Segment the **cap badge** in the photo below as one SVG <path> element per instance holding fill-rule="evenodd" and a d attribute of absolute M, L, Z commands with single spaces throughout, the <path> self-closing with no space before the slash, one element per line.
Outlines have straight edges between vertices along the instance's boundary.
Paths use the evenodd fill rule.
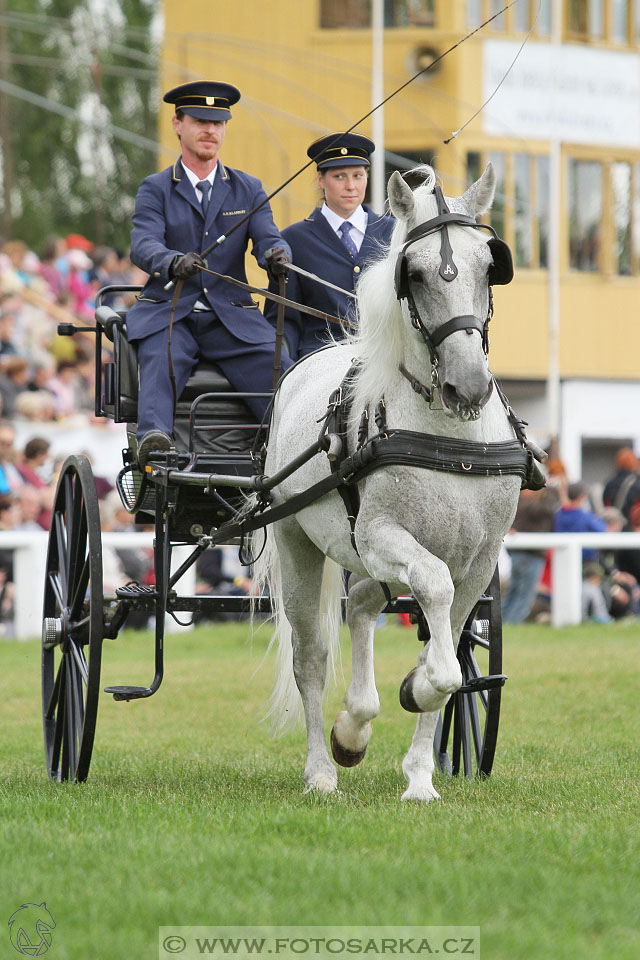
<path fill-rule="evenodd" d="M 205 97 L 207 106 L 213 106 L 215 103 L 215 97 L 207 96 L 206 99 Z"/>
<path fill-rule="evenodd" d="M 347 152 L 347 148 L 343 147 L 340 152 L 341 152 L 342 155 L 346 155 L 348 151 Z"/>

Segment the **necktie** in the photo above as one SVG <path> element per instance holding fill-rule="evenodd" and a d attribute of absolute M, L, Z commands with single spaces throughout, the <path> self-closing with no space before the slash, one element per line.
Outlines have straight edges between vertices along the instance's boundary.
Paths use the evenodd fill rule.
<path fill-rule="evenodd" d="M 211 185 L 208 180 L 202 180 L 197 183 L 197 188 L 201 191 L 202 195 L 201 203 L 203 214 L 206 218 L 206 215 L 209 203 L 209 196 Z"/>
<path fill-rule="evenodd" d="M 353 239 L 350 234 L 351 225 L 348 221 L 344 221 L 339 228 L 341 239 L 343 243 L 351 255 L 356 259 L 357 259 L 359 251 Z"/>

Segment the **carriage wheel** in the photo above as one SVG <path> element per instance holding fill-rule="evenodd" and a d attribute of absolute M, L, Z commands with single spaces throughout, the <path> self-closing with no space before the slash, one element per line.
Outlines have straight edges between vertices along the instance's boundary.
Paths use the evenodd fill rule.
<path fill-rule="evenodd" d="M 502 687 L 506 678 L 502 674 L 502 625 L 499 578 L 497 568 L 489 587 L 487 597 L 482 599 L 465 626 L 457 650 L 463 678 L 463 689 L 452 696 L 441 713 L 434 738 L 434 756 L 440 772 L 449 775 L 459 775 L 462 770 L 469 779 L 475 774 L 486 777 L 491 774 L 497 741 Z"/>
<path fill-rule="evenodd" d="M 42 691 L 45 750 L 48 773 L 52 780 L 86 780 L 89 770 L 97 716 L 103 631 L 102 558 L 99 508 L 95 484 L 89 461 L 83 456 L 72 456 L 65 461 L 58 481 L 49 535 L 44 597 L 42 640 Z"/>

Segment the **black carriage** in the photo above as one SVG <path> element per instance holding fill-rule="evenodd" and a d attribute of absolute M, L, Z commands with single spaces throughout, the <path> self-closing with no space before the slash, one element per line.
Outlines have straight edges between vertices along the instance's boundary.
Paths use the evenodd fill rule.
<path fill-rule="evenodd" d="M 48 776 L 54 780 L 87 780 L 97 721 L 103 641 L 116 637 L 133 611 L 145 611 L 155 617 L 155 673 L 148 687 L 112 686 L 103 690 L 121 702 L 153 696 L 162 683 L 165 615 L 199 611 L 238 612 L 249 608 L 248 598 L 210 595 L 186 596 L 178 594 L 179 581 L 205 550 L 229 542 L 242 546 L 237 537 L 225 538 L 225 530 L 232 531 L 247 494 L 270 483 L 261 476 L 259 452 L 266 438 L 265 426 L 257 424 L 243 400 L 214 365 L 197 366 L 177 403 L 174 430 L 177 450 L 159 455 L 142 472 L 137 463 L 135 424 L 137 413 L 137 366 L 135 348 L 127 341 L 126 314 L 102 305 L 106 294 L 139 291 L 137 287 L 106 287 L 98 294 L 95 331 L 96 351 L 95 414 L 127 425 L 128 444 L 116 483 L 123 505 L 141 524 L 154 524 L 155 587 L 134 583 L 118 588 L 113 596 L 103 594 L 100 512 L 91 466 L 84 456 L 71 456 L 64 462 L 57 486 L 49 536 L 42 629 L 42 693 L 44 736 Z M 490 775 L 497 741 L 502 683 L 502 638 L 498 573 L 468 619 L 457 650 L 464 684 L 443 709 L 434 740 L 435 761 L 443 774 Z M 411 597 L 399 597 L 387 604 L 387 613 L 408 612 L 417 626 L 419 642 L 428 640 L 428 627 L 419 607 Z M 170 573 L 172 547 L 188 544 L 192 553 L 174 573 Z M 268 597 L 254 601 L 259 613 L 271 612 Z M 112 359 L 102 364 L 104 338 L 112 344 Z M 79 328 L 63 323 L 58 332 L 71 336 Z"/>

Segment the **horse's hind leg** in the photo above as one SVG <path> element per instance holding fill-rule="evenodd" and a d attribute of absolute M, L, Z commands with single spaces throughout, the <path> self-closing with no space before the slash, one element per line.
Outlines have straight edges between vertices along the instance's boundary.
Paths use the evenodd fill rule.
<path fill-rule="evenodd" d="M 304 709 L 308 749 L 304 777 L 307 790 L 315 789 L 323 793 L 331 793 L 337 787 L 337 772 L 329 756 L 325 739 L 322 712 L 322 700 L 326 677 L 328 649 L 320 627 L 320 598 L 325 556 L 306 536 L 294 519 L 277 524 L 276 538 L 281 566 L 282 593 L 285 612 L 292 629 L 293 671 Z"/>
<path fill-rule="evenodd" d="M 381 586 L 377 581 L 359 579 L 352 575 L 350 580 L 347 618 L 352 641 L 352 673 L 351 682 L 344 699 L 345 709 L 338 714 L 331 733 L 331 746 L 334 759 L 342 766 L 355 766 L 363 759 L 372 730 L 371 721 L 379 712 L 380 704 L 375 684 L 373 643 L 376 620 L 386 602 Z"/>

